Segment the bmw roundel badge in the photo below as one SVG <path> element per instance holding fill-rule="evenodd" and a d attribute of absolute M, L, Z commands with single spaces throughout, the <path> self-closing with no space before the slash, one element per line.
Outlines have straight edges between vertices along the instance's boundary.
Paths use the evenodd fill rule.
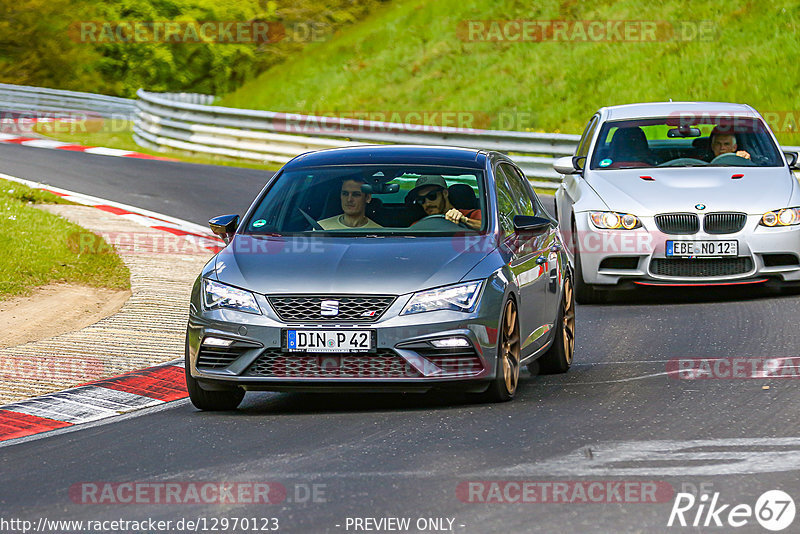
<path fill-rule="evenodd" d="M 695 207 L 698 210 L 703 210 L 707 207 L 703 204 L 696 204 Z"/>

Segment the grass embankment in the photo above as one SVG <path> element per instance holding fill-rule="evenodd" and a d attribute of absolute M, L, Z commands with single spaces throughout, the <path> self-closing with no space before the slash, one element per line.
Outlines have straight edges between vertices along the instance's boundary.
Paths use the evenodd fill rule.
<path fill-rule="evenodd" d="M 150 155 L 170 158 L 189 163 L 231 166 L 265 170 L 277 170 L 279 165 L 271 164 L 251 163 L 246 161 L 229 159 L 223 157 L 200 154 L 191 154 L 180 151 L 159 152 L 139 146 L 133 139 L 131 121 L 91 119 L 86 121 L 37 123 L 33 126 L 32 131 L 55 140 L 89 146 L 94 146 L 128 150 Z"/>
<path fill-rule="evenodd" d="M 81 246 L 81 237 L 88 231 L 60 217 L 35 208 L 36 204 L 68 203 L 56 195 L 0 179 L 0 220 L 4 228 L 0 236 L 0 291 L 0 300 L 27 293 L 35 287 L 54 282 L 60 282 L 115 289 L 128 289 L 130 285 L 130 275 L 128 269 L 110 246 L 96 246 L 93 253 L 79 253 Z"/>
<path fill-rule="evenodd" d="M 643 8 L 639 0 L 603 2 L 485 0 L 395 0 L 358 24 L 343 30 L 330 41 L 316 44 L 220 100 L 219 105 L 290 112 L 437 111 L 471 111 L 488 128 L 527 131 L 580 133 L 592 113 L 601 106 L 650 101 L 730 101 L 750 104 L 763 113 L 780 112 L 771 125 L 782 144 L 800 144 L 797 127 L 798 109 L 795 59 L 800 55 L 800 42 L 797 38 L 800 5 L 781 1 L 730 3 L 695 0 L 689 10 L 685 1 L 669 0 Z M 517 19 L 537 21 L 658 21 L 659 33 L 669 22 L 685 36 L 677 40 L 605 42 L 573 40 L 505 42 L 477 42 L 465 40 L 466 21 L 513 20 Z"/>

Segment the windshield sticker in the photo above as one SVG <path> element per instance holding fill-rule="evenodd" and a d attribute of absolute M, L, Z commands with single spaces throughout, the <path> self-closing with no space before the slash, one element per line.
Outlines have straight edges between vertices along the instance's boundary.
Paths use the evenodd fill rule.
<path fill-rule="evenodd" d="M 259 228 L 265 225 L 266 224 L 266 220 L 262 219 L 258 219 L 260 220 L 257 220 L 252 223 L 252 227 L 257 228 Z"/>
<path fill-rule="evenodd" d="M 612 164 L 612 160 L 610 159 L 604 159 L 599 162 L 599 166 L 604 167 L 606 167 Z"/>

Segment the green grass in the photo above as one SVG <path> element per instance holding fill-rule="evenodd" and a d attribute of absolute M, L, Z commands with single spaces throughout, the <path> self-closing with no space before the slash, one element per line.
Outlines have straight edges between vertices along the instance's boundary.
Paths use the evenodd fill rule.
<path fill-rule="evenodd" d="M 643 12 L 640 0 L 581 2 L 576 1 L 478 0 L 395 0 L 366 19 L 336 35 L 332 40 L 314 45 L 220 100 L 219 105 L 290 112 L 419 111 L 448 111 L 475 112 L 476 126 L 525 131 L 580 133 L 592 113 L 602 106 L 651 101 L 730 101 L 750 104 L 763 113 L 780 111 L 780 125 L 772 124 L 781 143 L 800 144 L 796 118 L 800 118 L 797 96 L 798 77 L 795 59 L 800 56 L 800 41 L 797 37 L 800 7 L 797 3 L 776 1 L 723 3 L 705 0 L 686 1 L 668 0 L 654 4 Z M 689 23 L 709 21 L 714 39 L 649 42 L 467 42 L 459 38 L 459 25 L 468 20 L 509 20 L 668 21 Z"/>
<path fill-rule="evenodd" d="M 76 123 L 57 122 L 53 123 L 38 123 L 33 127 L 33 131 L 47 137 L 55 140 L 89 146 L 95 146 L 134 151 L 155 156 L 172 158 L 185 162 L 191 163 L 241 167 L 264 170 L 277 170 L 279 165 L 263 163 L 253 163 L 216 156 L 197 154 L 191 154 L 180 151 L 159 152 L 139 146 L 132 138 L 132 123 L 128 121 L 104 121 L 99 119 Z"/>
<path fill-rule="evenodd" d="M 67 202 L 53 194 L 29 188 L 17 183 L 0 180 L 0 217 L 4 230 L 0 236 L 0 250 L 5 251 L 0 257 L 0 300 L 29 293 L 32 288 L 54 282 L 61 282 L 116 289 L 128 289 L 130 285 L 128 270 L 112 247 L 108 245 L 97 236 L 91 235 L 95 253 L 81 253 L 81 244 L 87 243 L 86 236 L 88 231 L 57 216 L 35 208 L 35 204 Z"/>

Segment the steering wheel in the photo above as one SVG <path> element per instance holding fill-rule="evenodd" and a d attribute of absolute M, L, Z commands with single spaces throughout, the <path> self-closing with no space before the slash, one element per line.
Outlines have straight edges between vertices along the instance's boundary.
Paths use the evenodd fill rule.
<path fill-rule="evenodd" d="M 465 228 L 469 228 L 465 224 L 461 223 L 455 223 L 447 219 L 445 215 L 439 214 L 425 216 L 414 224 L 414 228 L 423 229 L 426 228 L 420 228 L 420 225 L 433 227 L 428 229 L 436 230 L 436 227 L 441 227 L 441 223 L 447 223 L 447 225 L 453 225 Z M 446 228 L 439 228 L 443 230 Z"/>
<path fill-rule="evenodd" d="M 446 218 L 446 215 L 441 214 L 437 214 L 435 215 L 431 215 L 424 217 L 419 221 L 423 221 L 427 219 L 439 219 L 439 218 L 443 219 L 452 224 L 455 224 L 462 227 L 467 228 L 469 227 L 465 223 L 461 222 L 455 223 Z"/>
<path fill-rule="evenodd" d="M 713 164 L 732 166 L 755 166 L 755 163 L 748 159 L 739 156 L 734 153 L 724 153 L 717 156 L 711 160 L 710 164 L 715 165 Z"/>
<path fill-rule="evenodd" d="M 674 167 L 697 166 L 704 166 L 708 165 L 708 162 L 695 158 L 691 158 L 681 157 L 664 162 L 658 165 L 658 167 Z"/>

